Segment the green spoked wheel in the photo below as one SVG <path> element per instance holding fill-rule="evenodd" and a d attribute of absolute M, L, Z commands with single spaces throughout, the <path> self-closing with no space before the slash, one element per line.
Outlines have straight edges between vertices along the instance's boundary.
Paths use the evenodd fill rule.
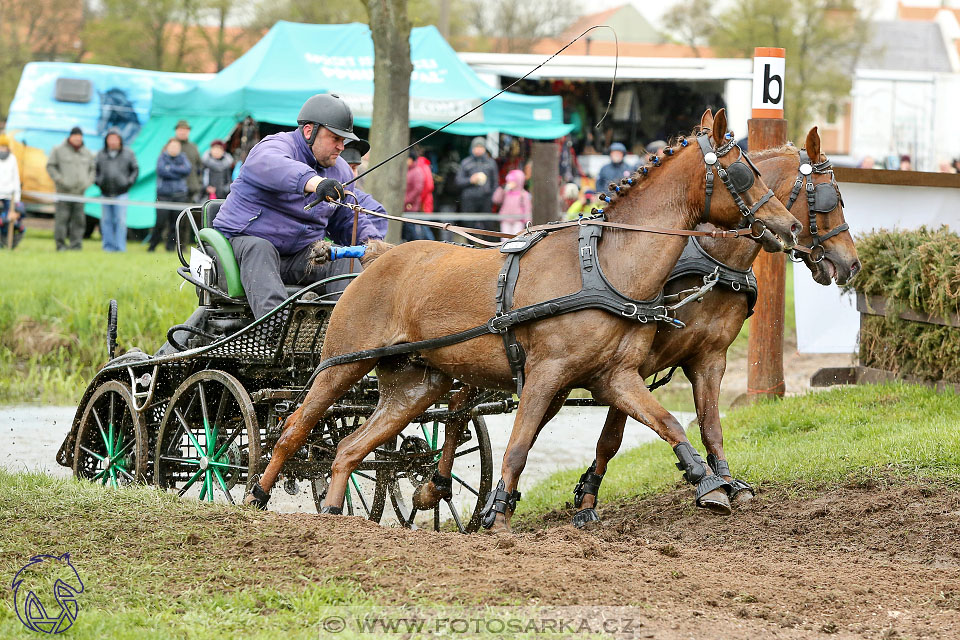
<path fill-rule="evenodd" d="M 360 516 L 379 523 L 382 517 L 386 500 L 385 487 L 377 485 L 377 472 L 375 466 L 363 461 L 350 477 L 345 495 L 343 506 L 343 514 Z M 316 442 L 324 450 L 335 454 L 338 442 L 362 425 L 364 418 L 357 416 L 344 416 L 333 418 L 326 418 L 322 423 L 322 429 Z M 310 482 L 316 510 L 320 511 L 329 483 L 329 470 L 333 460 L 332 455 L 328 455 L 319 466 L 327 472 Z M 376 456 L 370 455 L 367 460 L 372 460 Z"/>
<path fill-rule="evenodd" d="M 105 486 L 116 487 L 142 481 L 147 464 L 146 435 L 141 417 L 135 410 L 132 395 L 127 387 L 116 381 L 109 381 L 100 386 L 91 397 L 82 413 L 75 446 L 73 471 L 76 478 L 87 479 Z"/>
<path fill-rule="evenodd" d="M 236 377 L 221 371 L 205 370 L 190 376 L 176 390 L 165 412 L 158 434 L 155 458 L 155 480 L 161 489 L 209 502 L 241 503 L 259 469 L 260 455 L 260 432 L 252 401 Z"/>
<path fill-rule="evenodd" d="M 437 468 L 443 444 L 443 424 L 439 422 L 412 425 L 406 428 L 392 445 L 386 445 L 377 451 L 379 457 L 396 460 L 395 469 L 389 479 L 384 477 L 380 485 L 386 488 L 397 519 L 403 526 L 470 533 L 478 530 L 484 501 L 492 485 L 492 453 L 486 425 L 482 416 L 475 416 L 466 424 L 456 447 L 452 472 L 452 496 L 427 511 L 418 511 L 412 507 L 412 496 L 418 486 L 430 480 Z"/>

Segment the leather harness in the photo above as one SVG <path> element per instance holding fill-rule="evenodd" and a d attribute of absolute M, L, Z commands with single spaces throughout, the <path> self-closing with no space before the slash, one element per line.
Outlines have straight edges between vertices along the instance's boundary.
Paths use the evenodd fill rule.
<path fill-rule="evenodd" d="M 758 296 L 757 281 L 752 269 L 740 270 L 729 266 L 715 259 L 706 252 L 695 238 L 690 238 L 668 279 L 668 283 L 685 276 L 706 276 L 718 269 L 719 275 L 718 284 L 722 284 L 735 292 L 741 292 L 748 296 L 748 318 L 752 315 Z"/>

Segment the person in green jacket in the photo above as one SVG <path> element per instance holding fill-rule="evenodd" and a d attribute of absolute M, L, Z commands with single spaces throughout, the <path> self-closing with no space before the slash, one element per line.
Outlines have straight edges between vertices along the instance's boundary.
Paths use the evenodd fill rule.
<path fill-rule="evenodd" d="M 71 195 L 82 195 L 95 181 L 95 155 L 84 145 L 82 129 L 74 127 L 65 141 L 51 151 L 46 167 L 48 173 L 56 186 L 57 193 Z M 55 207 L 55 239 L 57 251 L 82 249 L 82 240 L 86 225 L 83 202 L 57 201 Z"/>

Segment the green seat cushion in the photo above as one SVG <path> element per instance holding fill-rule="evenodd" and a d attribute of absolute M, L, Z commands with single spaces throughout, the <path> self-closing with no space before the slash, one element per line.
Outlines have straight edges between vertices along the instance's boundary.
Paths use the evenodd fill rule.
<path fill-rule="evenodd" d="M 211 228 L 204 228 L 199 231 L 200 241 L 209 246 L 217 256 L 218 268 L 226 283 L 226 293 L 233 298 L 245 298 L 245 292 L 241 281 L 239 267 L 233 249 L 227 238 L 218 230 Z"/>

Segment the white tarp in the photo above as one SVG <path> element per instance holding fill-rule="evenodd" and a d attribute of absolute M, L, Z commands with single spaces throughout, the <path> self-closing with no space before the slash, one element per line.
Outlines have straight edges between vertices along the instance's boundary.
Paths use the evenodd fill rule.
<path fill-rule="evenodd" d="M 946 188 L 895 186 L 851 183 L 839 183 L 845 205 L 844 210 L 846 219 L 855 238 L 874 229 L 914 229 L 924 226 L 936 228 L 944 224 L 960 231 L 960 189 Z M 853 296 L 842 295 L 835 283 L 826 288 L 814 282 L 803 265 L 794 265 L 795 308 L 797 323 L 798 350 L 802 353 L 856 353 L 858 344 L 859 317 Z"/>

